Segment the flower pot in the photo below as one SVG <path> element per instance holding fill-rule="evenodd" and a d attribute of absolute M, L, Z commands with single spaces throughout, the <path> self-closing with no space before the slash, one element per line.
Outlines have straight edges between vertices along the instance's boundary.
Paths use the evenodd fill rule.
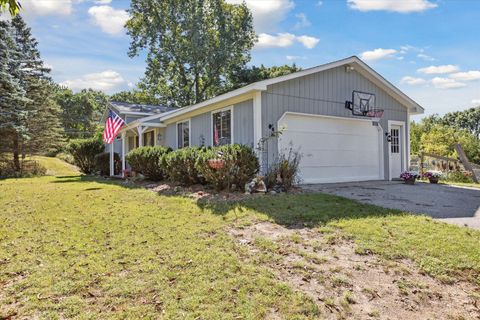
<path fill-rule="evenodd" d="M 404 180 L 404 183 L 410 185 L 414 185 L 416 180 L 415 178 L 410 178 L 412 179 L 408 179 Z"/>
<path fill-rule="evenodd" d="M 429 180 L 429 182 L 433 184 L 437 184 L 439 180 L 439 178 L 435 177 L 430 177 Z"/>

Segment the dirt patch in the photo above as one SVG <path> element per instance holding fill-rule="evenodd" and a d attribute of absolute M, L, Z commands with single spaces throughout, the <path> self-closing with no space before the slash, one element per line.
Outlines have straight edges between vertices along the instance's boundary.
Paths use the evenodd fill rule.
<path fill-rule="evenodd" d="M 172 182 L 150 183 L 145 182 L 140 185 L 161 195 L 170 196 L 180 196 L 190 198 L 196 200 L 219 202 L 229 201 L 236 202 L 248 199 L 270 195 L 271 194 L 257 193 L 247 194 L 238 189 L 234 191 L 224 191 L 218 192 L 208 186 L 202 185 L 195 185 L 186 187 Z M 288 193 L 300 193 L 300 188 L 296 188 Z"/>
<path fill-rule="evenodd" d="M 374 255 L 356 254 L 355 245 L 350 239 L 346 239 L 340 232 L 329 230 L 301 228 L 288 228 L 268 222 L 260 222 L 247 226 L 241 226 L 227 230 L 236 239 L 239 245 L 245 247 L 243 258 L 253 260 L 267 265 L 280 280 L 290 284 L 294 288 L 310 296 L 323 311 L 323 317 L 328 319 L 350 318 L 361 319 L 480 319 L 480 289 L 469 283 L 445 284 L 419 271 L 412 262 L 405 260 L 386 260 Z"/>

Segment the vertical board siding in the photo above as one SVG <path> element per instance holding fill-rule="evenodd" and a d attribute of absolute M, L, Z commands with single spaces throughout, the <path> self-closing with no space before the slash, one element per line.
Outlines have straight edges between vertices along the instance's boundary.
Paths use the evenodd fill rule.
<path fill-rule="evenodd" d="M 241 144 L 249 146 L 253 148 L 254 144 L 253 115 L 253 100 L 249 100 L 236 104 L 233 108 L 233 119 L 234 139 L 234 143 Z"/>
<path fill-rule="evenodd" d="M 191 142 L 192 146 L 211 146 L 211 131 L 210 133 L 211 125 L 211 116 L 210 112 L 208 112 L 191 118 L 191 132 L 190 130 L 191 138 Z"/>
<path fill-rule="evenodd" d="M 253 147 L 253 98 L 233 105 L 233 133 L 234 143 L 243 144 Z M 209 111 L 190 118 L 191 128 L 190 126 L 191 142 L 191 146 L 199 146 L 203 145 L 210 146 L 212 145 L 212 124 L 211 111 Z M 165 137 L 166 145 L 173 149 L 177 149 L 176 140 L 176 123 L 167 125 L 165 132 Z"/>
<path fill-rule="evenodd" d="M 376 107 L 386 110 L 380 122 L 384 132 L 388 129 L 388 120 L 394 120 L 407 122 L 407 109 L 384 91 L 357 72 L 353 71 L 347 73 L 343 66 L 268 86 L 267 90 L 262 93 L 262 137 L 270 135 L 269 124 L 273 125 L 277 129 L 278 121 L 285 111 L 343 117 L 354 117 L 349 109 L 345 109 L 345 101 L 350 101 L 353 90 L 369 92 L 376 94 Z M 277 140 L 271 137 L 268 142 L 263 161 L 271 164 L 277 156 L 278 152 Z M 389 170 L 388 143 L 384 138 L 384 166 L 385 178 L 387 178 Z M 404 139 L 408 141 L 405 133 Z"/>

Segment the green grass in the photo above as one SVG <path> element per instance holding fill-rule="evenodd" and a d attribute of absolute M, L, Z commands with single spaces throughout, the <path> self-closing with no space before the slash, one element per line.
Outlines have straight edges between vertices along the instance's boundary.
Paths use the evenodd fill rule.
<path fill-rule="evenodd" d="M 185 198 L 159 196 L 148 190 L 127 187 L 118 181 L 81 176 L 69 166 L 56 159 L 41 159 L 57 177 L 0 180 L 0 294 L 0 318 L 15 315 L 21 318 L 57 319 L 64 318 L 93 319 L 159 318 L 204 319 L 255 319 L 267 317 L 273 313 L 280 318 L 296 319 L 320 317 L 318 307 L 306 296 L 278 280 L 260 259 L 249 259 L 246 247 L 237 244 L 225 231 L 230 225 L 247 225 L 253 220 L 268 220 L 281 224 L 317 228 L 325 235 L 339 228 L 343 239 L 355 239 L 359 253 L 375 253 L 390 259 L 409 258 L 427 273 L 445 279 L 465 279 L 477 281 L 480 270 L 480 232 L 436 222 L 424 217 L 417 217 L 328 195 L 314 194 L 268 196 L 234 204 L 197 202 Z M 267 240 L 259 238 L 255 241 L 266 253 L 274 252 L 279 248 Z"/>

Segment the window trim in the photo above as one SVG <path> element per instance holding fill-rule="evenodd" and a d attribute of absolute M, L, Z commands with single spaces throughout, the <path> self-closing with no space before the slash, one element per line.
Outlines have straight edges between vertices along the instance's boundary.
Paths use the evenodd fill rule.
<path fill-rule="evenodd" d="M 210 122 L 211 126 L 210 128 L 211 146 L 214 146 L 213 127 L 214 129 L 214 114 L 216 114 L 225 111 L 230 111 L 231 113 L 230 117 L 231 135 L 231 140 L 230 145 L 234 144 L 234 105 L 231 105 L 224 108 L 218 109 L 211 111 L 210 118 Z"/>
<path fill-rule="evenodd" d="M 183 148 L 185 148 L 185 146 L 183 146 L 180 148 L 179 149 L 178 132 L 178 124 L 183 123 L 181 124 L 188 122 L 189 134 L 188 140 L 189 146 L 187 147 L 191 147 L 191 135 L 192 137 L 191 130 L 191 118 L 187 118 L 189 119 L 184 119 L 176 122 L 175 125 L 175 129 L 176 129 L 175 133 L 176 139 L 176 148 L 177 150 Z"/>

